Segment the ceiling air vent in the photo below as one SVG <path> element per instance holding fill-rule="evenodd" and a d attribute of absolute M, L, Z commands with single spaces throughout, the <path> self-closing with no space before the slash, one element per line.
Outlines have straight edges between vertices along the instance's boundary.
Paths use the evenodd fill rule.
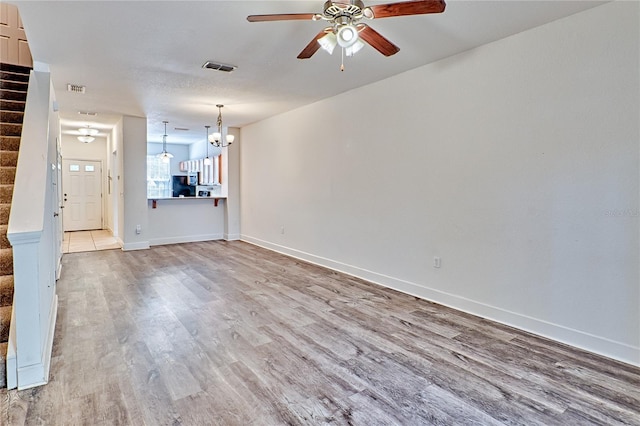
<path fill-rule="evenodd" d="M 73 84 L 67 84 L 67 91 L 70 92 L 84 94 L 86 91 L 86 86 Z"/>
<path fill-rule="evenodd" d="M 226 64 L 218 63 L 214 61 L 208 61 L 203 64 L 202 68 L 215 70 L 225 72 L 231 72 L 238 68 L 237 67 L 237 66 Z"/>

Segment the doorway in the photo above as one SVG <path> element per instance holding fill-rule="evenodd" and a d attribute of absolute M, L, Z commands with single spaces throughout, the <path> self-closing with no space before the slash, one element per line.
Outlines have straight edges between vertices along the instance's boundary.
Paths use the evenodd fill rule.
<path fill-rule="evenodd" d="M 62 163 L 63 171 L 62 175 L 63 201 L 64 210 L 63 219 L 63 225 L 64 231 L 78 231 L 102 229 L 103 221 L 102 190 L 102 173 L 101 161 L 81 160 L 71 160 L 63 159 Z"/>

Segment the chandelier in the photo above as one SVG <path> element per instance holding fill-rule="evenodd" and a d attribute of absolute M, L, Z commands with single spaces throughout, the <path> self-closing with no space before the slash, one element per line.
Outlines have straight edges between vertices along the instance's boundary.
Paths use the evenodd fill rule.
<path fill-rule="evenodd" d="M 234 135 L 227 134 L 224 142 L 222 139 L 222 120 L 221 109 L 225 106 L 221 104 L 217 104 L 216 107 L 220 110 L 217 119 L 217 131 L 208 137 L 209 142 L 216 147 L 226 147 L 232 144 L 234 140 Z"/>

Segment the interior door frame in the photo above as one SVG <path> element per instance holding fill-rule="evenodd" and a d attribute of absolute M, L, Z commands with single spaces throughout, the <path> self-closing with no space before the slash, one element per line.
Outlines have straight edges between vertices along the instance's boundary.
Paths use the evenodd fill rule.
<path fill-rule="evenodd" d="M 67 158 L 61 157 L 62 169 L 62 177 L 61 181 L 62 197 L 61 201 L 63 206 L 65 201 L 64 195 L 65 191 L 65 181 L 64 177 L 65 173 L 64 167 L 66 162 L 73 161 L 81 161 L 99 163 L 100 167 L 99 179 L 100 183 L 101 192 L 100 197 L 100 229 L 104 229 L 105 223 L 105 202 L 104 191 L 105 187 L 104 178 L 104 161 L 101 159 L 89 159 L 71 158 Z M 67 232 L 64 225 L 64 207 L 63 209 L 62 226 L 63 232 Z"/>

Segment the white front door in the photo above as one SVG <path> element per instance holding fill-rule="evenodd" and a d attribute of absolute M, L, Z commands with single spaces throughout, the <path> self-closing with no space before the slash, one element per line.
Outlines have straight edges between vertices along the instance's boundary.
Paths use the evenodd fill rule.
<path fill-rule="evenodd" d="M 69 160 L 63 159 L 63 202 L 64 206 L 63 223 L 64 231 L 102 229 L 102 196 L 101 161 Z"/>

